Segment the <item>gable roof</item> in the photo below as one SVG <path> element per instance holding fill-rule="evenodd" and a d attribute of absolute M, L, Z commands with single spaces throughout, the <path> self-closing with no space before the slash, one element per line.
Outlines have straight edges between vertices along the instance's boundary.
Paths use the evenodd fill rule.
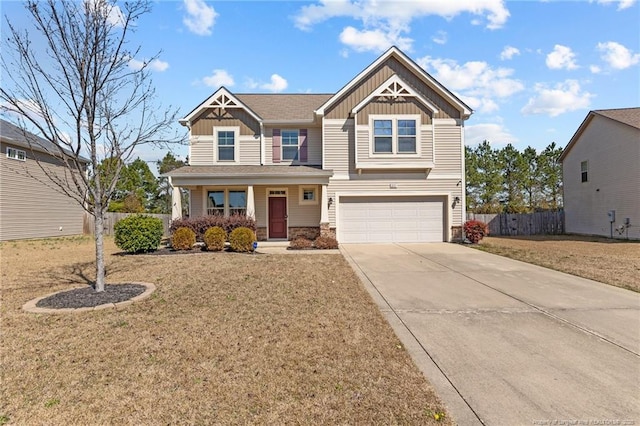
<path fill-rule="evenodd" d="M 313 111 L 328 100 L 333 94 L 236 94 L 237 98 L 252 109 L 265 121 L 308 120 L 312 121 L 314 117 Z"/>
<path fill-rule="evenodd" d="M 5 143 L 35 151 L 44 153 L 55 156 L 60 152 L 58 147 L 53 144 L 49 141 L 23 129 L 10 122 L 0 118 L 0 140 Z M 79 156 L 79 161 L 88 163 L 91 161 L 85 157 Z M 65 149 L 64 152 L 69 155 L 75 155 Z"/>
<path fill-rule="evenodd" d="M 568 153 L 576 143 L 584 131 L 588 126 L 595 116 L 600 116 L 609 119 L 640 130 L 640 107 L 636 107 L 632 108 L 624 108 L 612 109 L 594 110 L 590 111 L 570 140 L 558 160 L 563 161 Z"/>
<path fill-rule="evenodd" d="M 422 79 L 433 89 L 452 104 L 457 107 L 464 119 L 468 118 L 473 113 L 472 109 L 429 74 L 415 62 L 395 46 L 394 45 L 355 77 L 319 108 L 316 111 L 317 114 L 324 115 L 325 110 L 340 99 L 347 92 L 361 81 L 382 63 L 393 56 L 406 66 Z"/>

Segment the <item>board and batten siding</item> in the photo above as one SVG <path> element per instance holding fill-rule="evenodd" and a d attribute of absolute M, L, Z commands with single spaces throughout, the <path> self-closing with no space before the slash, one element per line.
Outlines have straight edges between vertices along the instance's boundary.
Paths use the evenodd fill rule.
<path fill-rule="evenodd" d="M 300 164 L 307 165 L 322 165 L 322 129 L 319 127 L 297 127 L 276 126 L 265 129 L 265 164 L 270 165 L 274 164 L 281 165 L 287 165 L 292 164 L 296 165 Z M 304 163 L 287 161 L 273 162 L 273 129 L 287 130 L 288 129 L 299 130 L 302 128 L 307 129 L 307 162 Z"/>
<path fill-rule="evenodd" d="M 21 161 L 5 157 L 7 146 L 15 147 L 2 142 L 0 157 L 0 241 L 75 235 L 83 234 L 83 209 L 78 202 L 60 192 L 44 173 L 34 158 L 34 154 L 28 149 L 20 147 L 14 148 L 26 151 L 27 157 L 26 161 Z M 43 162 L 44 167 L 58 169 L 56 173 L 63 174 L 65 169 L 52 158 L 47 162 L 47 155 L 37 153 L 39 160 Z"/>
<path fill-rule="evenodd" d="M 430 124 L 432 121 L 431 112 L 426 109 L 416 98 L 410 97 L 402 100 L 390 102 L 373 100 L 369 103 L 357 113 L 357 125 L 369 125 L 369 115 L 419 115 L 421 124 Z"/>
<path fill-rule="evenodd" d="M 257 121 L 243 109 L 235 108 L 226 110 L 222 115 L 218 109 L 208 109 L 192 122 L 190 131 L 192 136 L 208 136 L 213 134 L 213 127 L 240 127 L 240 135 L 251 136 L 260 135 L 260 127 Z"/>
<path fill-rule="evenodd" d="M 434 120 L 433 132 L 435 132 L 434 153 L 434 167 L 430 174 L 434 177 L 444 175 L 448 176 L 455 175 L 462 178 L 462 156 L 464 151 L 462 149 L 462 127 L 454 120 Z"/>
<path fill-rule="evenodd" d="M 326 111 L 325 116 L 328 119 L 334 119 L 347 118 L 355 106 L 377 89 L 387 80 L 392 76 L 396 74 L 426 99 L 432 102 L 439 109 L 433 118 L 460 118 L 460 112 L 444 98 L 431 88 L 421 79 L 394 57 L 389 57 L 385 62 L 381 64 L 357 85 L 346 93 L 333 105 Z"/>
<path fill-rule="evenodd" d="M 324 161 L 323 168 L 333 170 L 333 176 L 340 178 L 348 178 L 350 171 L 355 170 L 355 149 L 353 141 L 355 140 L 355 127 L 353 119 L 345 119 L 333 120 L 325 119 L 324 121 Z"/>
<path fill-rule="evenodd" d="M 358 158 L 358 163 L 376 163 L 382 161 L 392 161 L 398 164 L 400 169 L 403 163 L 415 163 L 420 161 L 433 162 L 433 147 L 434 143 L 433 136 L 432 125 L 421 125 L 419 134 L 420 152 L 420 156 L 411 155 L 409 156 L 404 156 L 401 154 L 390 157 L 389 155 L 383 156 L 372 154 L 372 141 L 370 128 L 368 124 L 366 125 L 360 125 L 356 126 L 356 143 Z"/>
<path fill-rule="evenodd" d="M 239 145 L 239 158 L 238 162 L 223 161 L 218 163 L 215 161 L 216 157 L 216 142 L 213 135 L 205 136 L 192 136 L 190 140 L 190 156 L 189 161 L 191 165 L 237 164 L 242 165 L 260 165 L 260 139 L 253 136 L 246 136 L 240 135 L 237 142 Z"/>
<path fill-rule="evenodd" d="M 595 115 L 577 141 L 567 154 L 563 162 L 563 172 L 565 227 L 567 233 L 611 236 L 611 228 L 607 212 L 615 209 L 614 237 L 626 238 L 626 231 L 619 236 L 615 228 L 624 224 L 624 219 L 629 218 L 632 226 L 628 234 L 630 238 L 640 239 L 640 130 L 605 117 Z M 584 160 L 588 162 L 587 182 L 581 182 L 581 164 Z"/>

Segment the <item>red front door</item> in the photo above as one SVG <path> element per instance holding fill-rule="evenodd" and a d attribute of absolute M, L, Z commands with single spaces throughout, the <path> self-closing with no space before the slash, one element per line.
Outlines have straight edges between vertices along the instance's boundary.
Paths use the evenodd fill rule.
<path fill-rule="evenodd" d="M 287 238 L 287 232 L 286 197 L 269 197 L 269 238 Z"/>

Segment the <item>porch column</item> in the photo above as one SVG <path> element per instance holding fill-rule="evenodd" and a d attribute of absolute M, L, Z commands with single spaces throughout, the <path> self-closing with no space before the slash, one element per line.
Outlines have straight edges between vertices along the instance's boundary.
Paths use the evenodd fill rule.
<path fill-rule="evenodd" d="M 327 185 L 322 185 L 321 188 L 321 213 L 320 224 L 328 224 L 329 222 L 329 214 L 328 210 L 329 210 L 328 202 Z"/>
<path fill-rule="evenodd" d="M 182 217 L 181 193 L 179 187 L 173 186 L 172 181 L 170 176 L 169 179 L 169 184 L 172 189 L 172 200 L 171 219 L 174 220 L 181 219 Z"/>
<path fill-rule="evenodd" d="M 254 193 L 253 186 L 249 185 L 247 189 L 247 215 L 255 220 L 255 206 Z"/>

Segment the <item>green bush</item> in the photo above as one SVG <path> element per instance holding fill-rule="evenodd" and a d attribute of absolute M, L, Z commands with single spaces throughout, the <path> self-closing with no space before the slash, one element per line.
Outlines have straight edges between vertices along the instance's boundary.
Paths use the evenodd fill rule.
<path fill-rule="evenodd" d="M 196 236 L 195 232 L 188 228 L 184 227 L 175 230 L 172 236 L 171 241 L 172 246 L 174 250 L 191 250 L 196 242 Z"/>
<path fill-rule="evenodd" d="M 163 223 L 161 219 L 144 215 L 132 215 L 118 221 L 114 226 L 115 240 L 116 245 L 121 249 L 129 253 L 148 252 L 157 250 L 160 244 L 163 233 Z"/>
<path fill-rule="evenodd" d="M 256 239 L 255 238 L 255 233 L 251 229 L 244 227 L 238 227 L 232 231 L 229 237 L 230 246 L 231 250 L 238 252 L 249 252 L 253 251 L 253 243 Z"/>
<path fill-rule="evenodd" d="M 206 249 L 210 251 L 220 251 L 224 249 L 226 240 L 227 238 L 227 234 L 224 229 L 218 226 L 215 226 L 208 229 L 204 234 L 203 239 Z"/>
<path fill-rule="evenodd" d="M 320 236 L 314 240 L 314 246 L 318 249 L 337 249 L 338 247 L 338 243 L 336 239 L 332 237 L 328 236 Z"/>
<path fill-rule="evenodd" d="M 470 220 L 465 222 L 463 226 L 466 238 L 474 244 L 479 242 L 484 236 L 489 235 L 489 229 L 487 224 L 483 222 L 476 220 Z"/>

